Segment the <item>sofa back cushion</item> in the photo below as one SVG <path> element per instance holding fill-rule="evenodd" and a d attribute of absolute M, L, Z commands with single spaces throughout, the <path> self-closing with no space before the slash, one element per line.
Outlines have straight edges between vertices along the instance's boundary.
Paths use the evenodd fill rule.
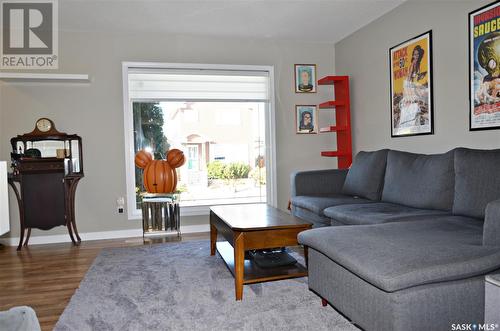
<path fill-rule="evenodd" d="M 412 207 L 429 209 L 448 210 L 452 209 L 454 194 L 454 150 L 442 154 L 428 155 L 411 153 L 391 150 L 388 154 L 384 186 L 382 194 L 382 201 L 396 203 Z"/>
<path fill-rule="evenodd" d="M 383 185 L 388 149 L 371 152 L 366 152 L 362 151 L 357 154 L 349 170 L 344 183 L 342 191 L 343 194 L 362 197 L 372 200 L 380 200 Z"/>
<path fill-rule="evenodd" d="M 455 194 L 453 206 L 453 213 L 456 214 L 479 218 L 484 218 L 486 206 L 489 202 L 500 199 L 500 149 L 492 150 L 477 150 L 461 148 L 456 150 L 455 159 L 455 170 L 456 174 L 455 183 Z"/>

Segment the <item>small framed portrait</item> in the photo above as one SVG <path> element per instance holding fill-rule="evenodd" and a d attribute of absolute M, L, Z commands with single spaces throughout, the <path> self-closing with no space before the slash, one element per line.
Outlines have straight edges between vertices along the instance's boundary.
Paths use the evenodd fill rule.
<path fill-rule="evenodd" d="M 295 93 L 316 93 L 316 64 L 295 64 Z"/>
<path fill-rule="evenodd" d="M 318 133 L 317 114 L 317 107 L 314 105 L 296 105 L 296 134 L 314 134 Z"/>

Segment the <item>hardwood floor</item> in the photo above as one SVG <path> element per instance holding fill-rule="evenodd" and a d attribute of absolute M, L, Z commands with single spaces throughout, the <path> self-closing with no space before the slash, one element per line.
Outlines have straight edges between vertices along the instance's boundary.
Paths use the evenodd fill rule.
<path fill-rule="evenodd" d="M 142 238 L 128 238 L 124 239 L 90 241 L 82 242 L 81 246 L 74 246 L 70 243 L 43 245 L 35 245 L 23 248 L 22 252 L 17 252 L 15 247 L 0 246 L 0 311 L 9 309 L 14 306 L 26 305 L 32 307 L 36 312 L 43 330 L 52 330 L 55 324 L 95 258 L 103 248 L 140 246 L 144 244 Z M 187 234 L 182 236 L 182 241 L 209 239 L 209 233 Z M 170 242 L 181 241 L 175 236 L 152 240 L 152 244 L 160 242 Z"/>

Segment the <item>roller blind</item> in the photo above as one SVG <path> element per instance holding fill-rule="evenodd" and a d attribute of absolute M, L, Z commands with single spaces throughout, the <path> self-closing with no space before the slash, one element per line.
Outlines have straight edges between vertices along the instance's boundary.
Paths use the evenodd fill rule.
<path fill-rule="evenodd" d="M 128 73 L 129 89 L 129 98 L 134 99 L 192 100 L 223 100 L 234 101 L 238 100 L 257 101 L 268 101 L 270 97 L 269 77 L 269 73 L 265 71 L 243 71 L 221 70 L 199 70 L 151 69 L 130 69 Z"/>

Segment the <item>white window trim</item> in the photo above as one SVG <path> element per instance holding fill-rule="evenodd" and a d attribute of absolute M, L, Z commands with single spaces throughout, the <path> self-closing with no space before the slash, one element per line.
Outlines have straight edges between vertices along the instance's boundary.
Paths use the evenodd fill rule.
<path fill-rule="evenodd" d="M 149 68 L 170 69 L 199 69 L 222 70 L 249 71 L 265 71 L 269 73 L 270 95 L 269 106 L 265 113 L 266 133 L 266 148 L 267 204 L 277 208 L 277 183 L 276 160 L 276 130 L 275 99 L 274 66 L 238 65 L 208 64 L 170 63 L 144 62 L 122 62 L 123 97 L 124 117 L 125 159 L 126 171 L 127 215 L 129 220 L 136 220 L 141 218 L 141 212 L 130 206 L 135 206 L 135 179 L 134 148 L 132 142 L 134 138 L 133 135 L 133 116 L 129 97 L 128 74 L 129 70 L 138 68 L 143 69 Z M 199 206 L 187 207 L 181 208 L 181 216 L 209 215 L 209 206 Z"/>

